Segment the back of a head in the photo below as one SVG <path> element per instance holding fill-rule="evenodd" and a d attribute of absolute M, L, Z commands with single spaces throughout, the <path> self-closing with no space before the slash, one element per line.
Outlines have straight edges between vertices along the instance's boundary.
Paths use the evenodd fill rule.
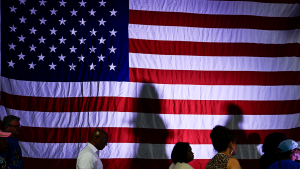
<path fill-rule="evenodd" d="M 188 148 L 190 147 L 189 143 L 181 142 L 177 142 L 179 143 L 176 143 L 173 149 L 171 154 L 171 158 L 174 164 L 178 163 L 176 162 L 187 163 L 187 156 Z"/>
<path fill-rule="evenodd" d="M 277 150 L 278 146 L 282 141 L 287 140 L 287 136 L 285 134 L 281 133 L 272 133 L 268 135 L 264 140 L 263 147 L 262 146 L 262 151 L 267 154 L 275 154 Z"/>
<path fill-rule="evenodd" d="M 210 135 L 210 137 L 211 139 L 215 150 L 219 152 L 224 151 L 226 150 L 228 146 L 231 141 L 234 142 L 236 141 L 236 137 L 234 133 L 226 127 L 217 125 L 217 126 L 214 127 Z"/>

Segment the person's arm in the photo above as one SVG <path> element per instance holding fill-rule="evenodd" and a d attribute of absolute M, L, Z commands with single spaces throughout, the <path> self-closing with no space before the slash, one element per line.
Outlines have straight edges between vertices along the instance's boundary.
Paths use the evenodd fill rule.
<path fill-rule="evenodd" d="M 94 169 L 95 163 L 97 162 L 97 158 L 96 160 L 95 157 L 88 153 L 84 153 L 86 154 L 82 154 L 79 158 L 78 156 L 76 167 L 78 169 Z"/>
<path fill-rule="evenodd" d="M 241 167 L 238 160 L 235 158 L 230 158 L 227 164 L 227 168 L 230 169 L 241 169 Z"/>

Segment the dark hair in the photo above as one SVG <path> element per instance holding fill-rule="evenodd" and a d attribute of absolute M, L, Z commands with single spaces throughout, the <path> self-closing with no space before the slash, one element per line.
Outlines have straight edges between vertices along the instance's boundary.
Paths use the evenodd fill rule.
<path fill-rule="evenodd" d="M 262 150 L 265 153 L 270 153 L 275 154 L 277 150 L 278 146 L 282 141 L 287 140 L 287 136 L 285 134 L 281 133 L 272 133 L 270 134 L 265 138 L 263 143 Z"/>
<path fill-rule="evenodd" d="M 224 151 L 226 150 L 231 141 L 234 142 L 236 142 L 236 137 L 234 133 L 230 130 L 227 128 L 223 126 L 218 125 L 214 127 L 210 135 L 210 137 L 211 139 L 215 150 L 219 152 Z"/>
<path fill-rule="evenodd" d="M 171 154 L 171 158 L 174 164 L 178 163 L 176 162 L 180 162 L 183 163 L 181 162 L 187 163 L 187 156 L 188 148 L 190 147 L 189 143 L 181 142 L 177 142 L 179 143 L 176 143 L 173 149 Z"/>
<path fill-rule="evenodd" d="M 278 148 L 277 151 L 278 158 L 281 159 L 290 157 L 291 153 L 292 155 L 292 150 L 284 152 L 282 152 L 282 150 Z"/>
<path fill-rule="evenodd" d="M 6 130 L 6 126 L 11 125 L 11 122 L 14 121 L 20 121 L 20 118 L 16 116 L 12 115 L 9 115 L 4 117 L 2 122 L 3 130 L 4 132 Z"/>

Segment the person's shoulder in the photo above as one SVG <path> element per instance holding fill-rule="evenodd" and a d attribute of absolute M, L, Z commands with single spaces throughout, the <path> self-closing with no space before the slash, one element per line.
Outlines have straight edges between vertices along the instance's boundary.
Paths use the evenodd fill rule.
<path fill-rule="evenodd" d="M 228 164 L 227 165 L 228 169 L 234 168 L 235 169 L 241 169 L 240 163 L 239 162 L 236 158 L 232 157 L 230 159 L 229 157 Z"/>
<path fill-rule="evenodd" d="M 180 169 L 195 169 L 193 167 L 186 163 L 181 163 L 181 165 Z"/>

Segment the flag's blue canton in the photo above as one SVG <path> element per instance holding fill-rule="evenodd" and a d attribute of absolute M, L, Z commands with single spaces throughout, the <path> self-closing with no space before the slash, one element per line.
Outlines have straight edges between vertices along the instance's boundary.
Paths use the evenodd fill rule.
<path fill-rule="evenodd" d="M 1 76 L 20 80 L 39 81 L 68 82 L 89 81 L 129 81 L 128 20 L 129 6 L 128 1 L 120 0 L 99 0 L 95 1 L 85 0 L 62 0 L 58 1 L 50 0 L 44 1 L 40 0 L 2 0 L 1 3 L 1 64 Z"/>

